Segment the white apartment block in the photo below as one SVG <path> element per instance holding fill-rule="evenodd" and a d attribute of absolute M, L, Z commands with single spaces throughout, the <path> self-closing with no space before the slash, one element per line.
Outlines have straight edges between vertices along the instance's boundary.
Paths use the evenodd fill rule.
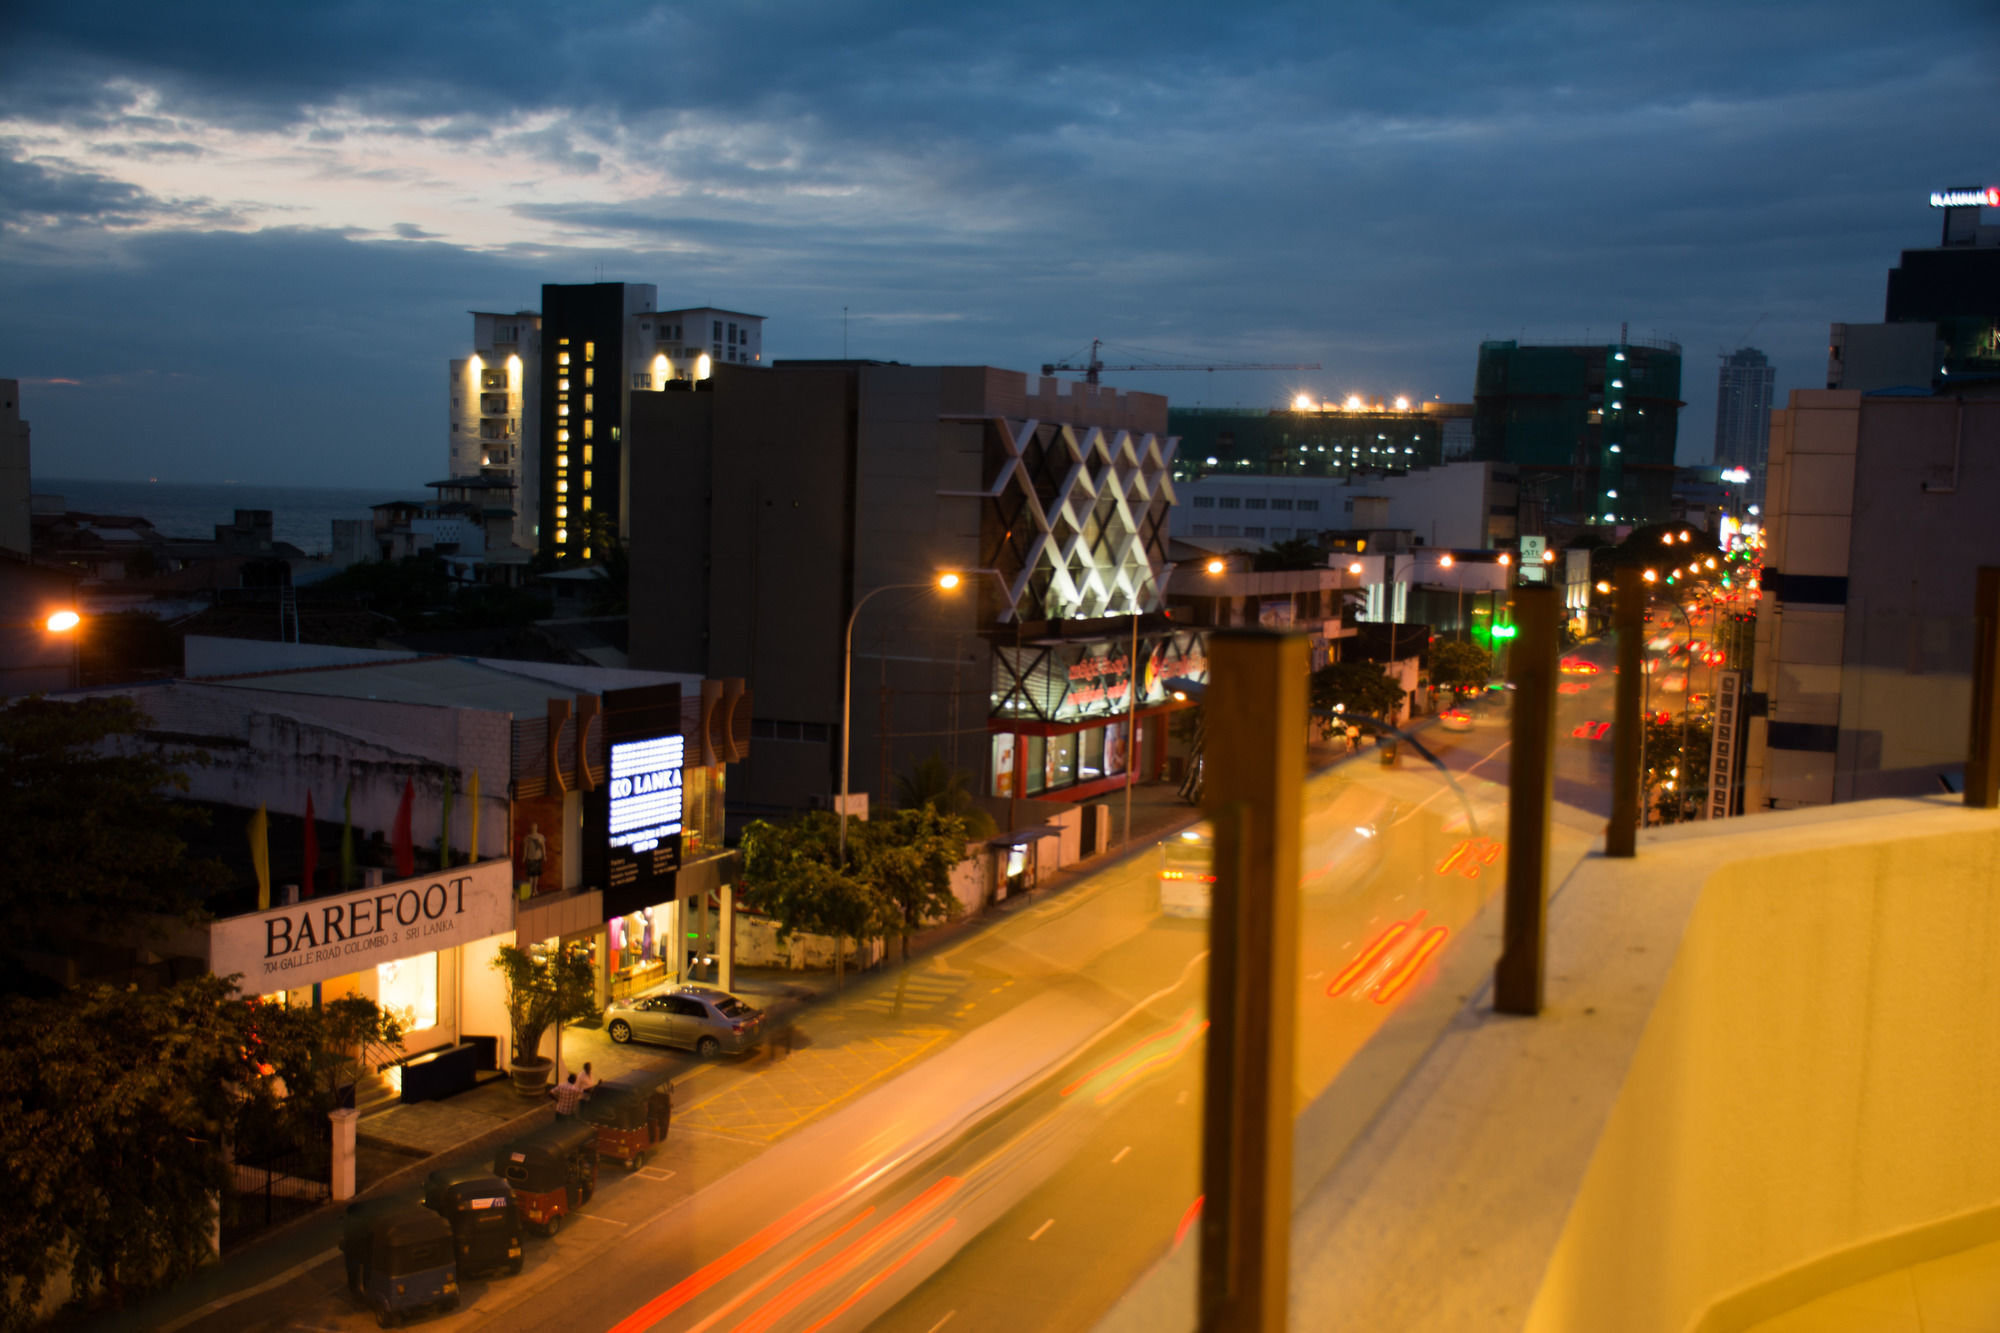
<path fill-rule="evenodd" d="M 1254 548 L 1294 539 L 1314 540 L 1324 531 L 1407 530 L 1417 543 L 1451 549 L 1480 550 L 1511 543 L 1516 536 L 1517 504 L 1516 471 L 1511 465 L 1488 461 L 1463 461 L 1396 474 L 1362 474 L 1349 477 L 1235 476 L 1214 475 L 1176 484 L 1179 502 L 1171 511 L 1170 532 L 1175 539 L 1222 548 Z"/>
<path fill-rule="evenodd" d="M 472 355 L 450 361 L 450 428 L 447 475 L 452 478 L 503 477 L 513 482 L 513 545 L 533 549 L 536 515 L 535 468 L 539 456 L 538 441 L 540 316 L 532 311 L 505 313 L 473 311 Z"/>

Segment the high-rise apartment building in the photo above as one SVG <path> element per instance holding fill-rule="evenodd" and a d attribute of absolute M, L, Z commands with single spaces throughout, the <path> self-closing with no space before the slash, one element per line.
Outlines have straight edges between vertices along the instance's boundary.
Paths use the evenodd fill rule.
<path fill-rule="evenodd" d="M 1751 477 L 1747 494 L 1753 502 L 1761 503 L 1768 448 L 1770 417 L 1775 371 L 1762 351 L 1754 348 L 1740 348 L 1723 359 L 1718 378 L 1717 413 L 1714 461 L 1719 468 L 1747 470 Z"/>
<path fill-rule="evenodd" d="M 1664 522 L 1670 513 L 1680 399 L 1681 349 L 1677 342 L 1627 339 L 1612 345 L 1524 345 L 1510 340 L 1481 343 L 1475 387 L 1474 458 L 1515 464 L 1523 507 L 1534 504 L 1549 516 L 1587 524 Z"/>
<path fill-rule="evenodd" d="M 591 560 L 590 534 L 602 518 L 621 538 L 629 533 L 624 446 L 631 392 L 661 389 L 671 382 L 707 379 L 715 364 L 762 365 L 761 317 L 709 306 L 657 311 L 657 288 L 652 284 L 544 284 L 541 311 L 474 312 L 473 355 L 450 362 L 452 407 L 449 464 L 451 478 L 508 479 L 514 488 L 513 544 L 549 554 L 563 564 Z"/>

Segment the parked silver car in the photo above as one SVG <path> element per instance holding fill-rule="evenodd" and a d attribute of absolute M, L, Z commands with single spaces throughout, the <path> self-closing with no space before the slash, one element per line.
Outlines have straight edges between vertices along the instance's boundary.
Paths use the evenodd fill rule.
<path fill-rule="evenodd" d="M 689 986 L 638 996 L 606 1006 L 606 1031 L 616 1043 L 638 1040 L 691 1049 L 706 1059 L 722 1053 L 737 1053 L 755 1046 L 760 1039 L 764 1013 L 731 994 L 711 987 Z"/>

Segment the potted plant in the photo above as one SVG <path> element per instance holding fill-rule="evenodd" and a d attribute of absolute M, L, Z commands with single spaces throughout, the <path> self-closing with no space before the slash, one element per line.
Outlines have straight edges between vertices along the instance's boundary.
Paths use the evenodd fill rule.
<path fill-rule="evenodd" d="M 595 1001 L 595 972 L 588 955 L 560 949 L 551 956 L 539 957 L 513 946 L 501 946 L 491 966 L 502 973 L 511 1031 L 509 1071 L 517 1091 L 526 1096 L 539 1095 L 546 1086 L 554 1062 L 538 1053 L 543 1035 L 552 1024 L 598 1019 L 600 1012 Z"/>

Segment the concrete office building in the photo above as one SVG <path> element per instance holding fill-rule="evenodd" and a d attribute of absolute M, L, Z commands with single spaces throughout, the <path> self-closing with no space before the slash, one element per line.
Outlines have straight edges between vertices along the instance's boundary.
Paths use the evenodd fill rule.
<path fill-rule="evenodd" d="M 656 390 L 670 381 L 703 379 L 716 364 L 755 366 L 763 363 L 762 317 L 708 306 L 658 311 L 654 284 L 607 283 L 543 285 L 541 310 L 506 314 L 474 311 L 472 356 L 451 361 L 450 479 L 508 479 L 514 488 L 513 544 L 571 564 L 590 561 L 589 533 L 600 517 L 622 537 L 629 534 L 623 444 L 632 392 Z"/>
<path fill-rule="evenodd" d="M 851 789 L 882 798 L 896 776 L 932 753 L 971 775 L 975 791 L 1022 797 L 1077 798 L 1123 785 L 1132 612 L 1140 612 L 1141 772 L 1157 771 L 1164 748 L 1165 679 L 1205 674 L 1204 641 L 1158 615 L 1167 574 L 1167 514 L 1174 498 L 1165 398 L 994 369 L 845 362 L 780 362 L 759 375 L 723 364 L 709 380 L 634 397 L 631 449 L 634 509 L 646 517 L 632 532 L 631 658 L 636 667 L 757 675 L 756 753 L 732 781 L 733 808 L 777 812 L 822 802 L 840 787 L 843 639 L 854 610 Z M 973 571 L 955 592 L 934 587 L 941 569 Z"/>
<path fill-rule="evenodd" d="M 1884 390 L 1945 390 L 2000 380 L 2000 226 L 1982 224 L 1979 207 L 1945 208 L 1945 228 L 1938 247 L 1904 251 L 1888 274 L 1882 324 L 1835 323 L 1830 328 L 1827 388 L 1868 392 Z"/>
<path fill-rule="evenodd" d="M 1745 812 L 1940 790 L 1939 776 L 1960 769 L 1966 756 L 1976 568 L 2000 563 L 2000 532 L 1991 517 L 2000 506 L 2000 476 L 1987 461 L 2000 454 L 2000 386 L 1929 396 L 1797 390 L 1772 422 L 1764 572 L 1746 750 Z"/>
<path fill-rule="evenodd" d="M 1550 518 L 1581 524 L 1642 524 L 1666 519 L 1674 473 L 1682 355 L 1678 343 L 1622 337 L 1614 344 L 1534 345 L 1495 340 L 1480 344 L 1475 395 L 1474 458 L 1514 465 L 1525 505 L 1531 501 Z"/>
<path fill-rule="evenodd" d="M 1754 348 L 1741 348 L 1723 358 L 1718 374 L 1717 409 L 1714 462 L 1724 470 L 1742 469 L 1750 474 L 1749 502 L 1761 503 L 1775 371 L 1762 351 Z"/>
<path fill-rule="evenodd" d="M 1251 475 L 1212 475 L 1180 484 L 1170 523 L 1173 537 L 1217 550 L 1254 549 L 1290 539 L 1316 540 L 1322 532 L 1403 530 L 1413 544 L 1475 549 L 1512 545 L 1516 539 L 1517 503 L 1514 469 L 1494 462 L 1460 462 L 1390 473 L 1326 477 Z"/>

